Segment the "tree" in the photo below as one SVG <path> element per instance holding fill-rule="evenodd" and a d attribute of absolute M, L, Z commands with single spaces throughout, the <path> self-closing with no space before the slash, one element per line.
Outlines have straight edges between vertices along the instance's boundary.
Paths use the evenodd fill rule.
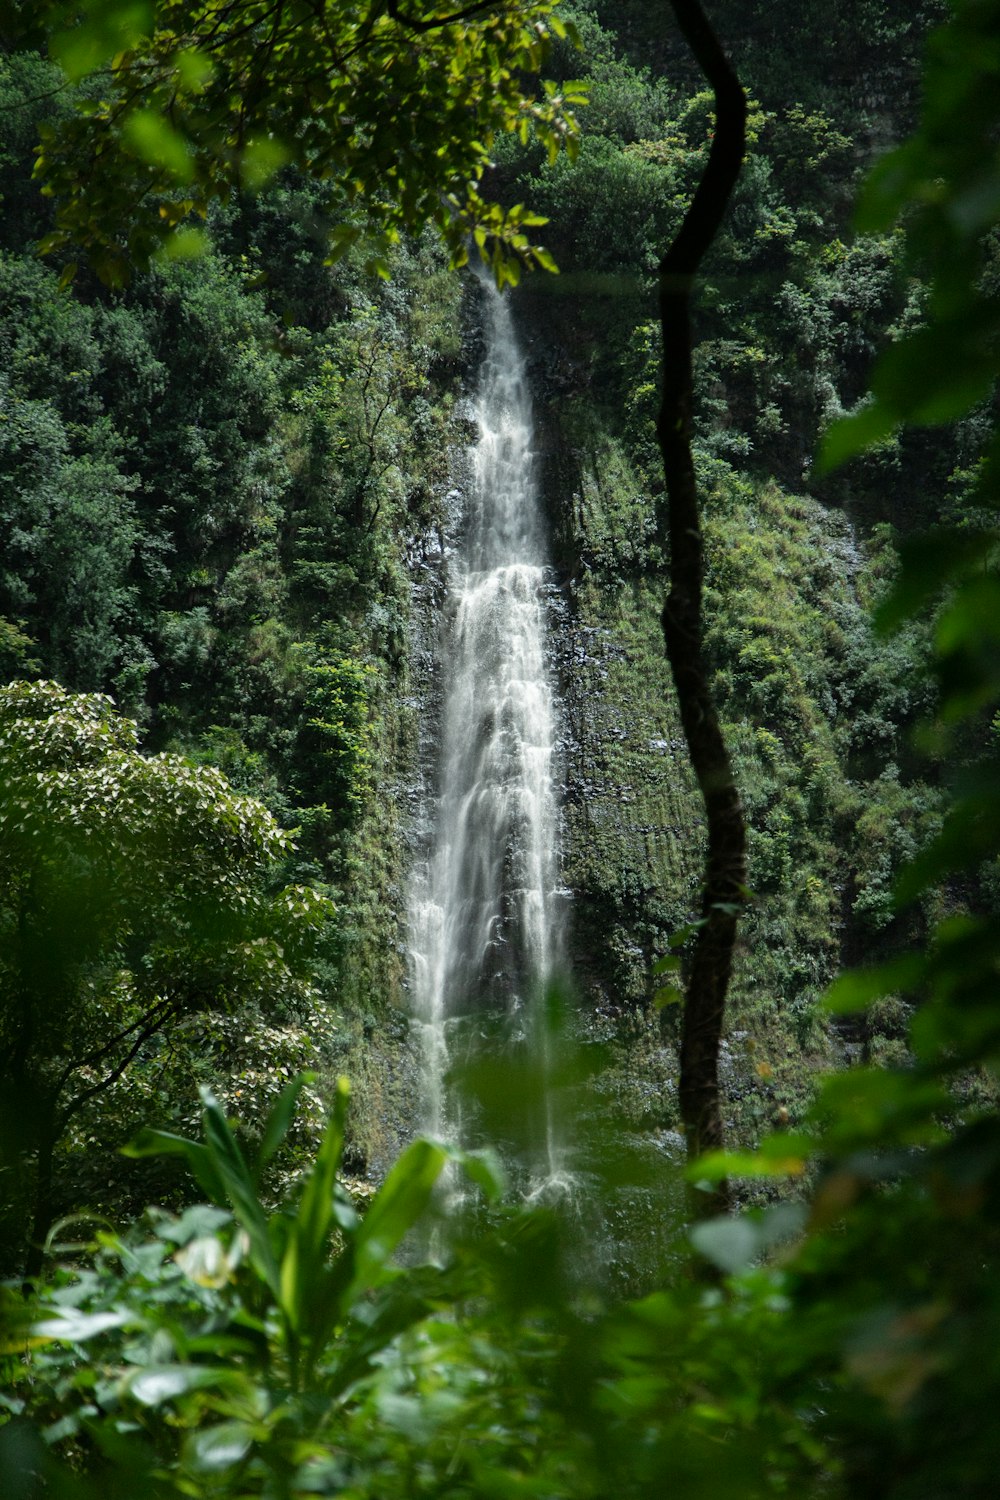
<path fill-rule="evenodd" d="M 685 992 L 679 1096 L 689 1155 L 694 1158 L 723 1144 L 718 1081 L 718 1056 L 738 915 L 746 894 L 746 834 L 741 804 L 702 652 L 702 611 L 703 551 L 696 482 L 691 448 L 692 386 L 690 303 L 696 271 L 719 226 L 743 158 L 747 101 L 697 0 L 672 0 L 676 19 L 713 88 L 716 114 L 715 130 L 705 170 L 681 227 L 659 265 L 660 313 L 663 342 L 662 399 L 657 429 L 667 485 L 671 588 L 662 613 L 662 625 L 689 752 L 705 805 L 708 841 L 701 910 Z M 715 1194 L 720 1207 L 726 1201 L 722 1184 Z"/>
<path fill-rule="evenodd" d="M 53 1213 L 54 1151 L 72 1119 L 89 1100 L 111 1088 L 156 1036 L 183 1016 L 260 995 L 270 1007 L 301 994 L 309 936 L 331 915 L 328 903 L 306 887 L 269 891 L 268 875 L 291 842 L 262 804 L 233 794 L 221 772 L 166 755 L 147 757 L 136 751 L 137 729 L 102 695 L 71 695 L 54 683 L 15 683 L 0 690 L 0 1132 L 4 1157 L 21 1178 L 21 1201 L 32 1203 L 28 1273 L 36 1271 Z"/>
<path fill-rule="evenodd" d="M 505 212 L 478 192 L 497 133 L 536 134 L 552 156 L 575 147 L 575 126 L 569 107 L 580 96 L 571 86 L 531 88 L 552 42 L 573 29 L 554 13 L 559 0 L 482 0 L 464 5 L 373 0 L 361 5 L 312 3 L 308 0 L 153 0 L 124 8 L 109 0 L 83 0 L 67 6 L 52 1 L 42 6 L 18 7 L 4 39 L 8 48 L 44 41 L 70 80 L 80 82 L 76 113 L 44 128 L 37 168 L 45 192 L 56 199 L 56 227 L 41 243 L 49 251 L 81 247 L 105 282 L 120 284 L 159 249 L 190 255 L 202 242 L 194 221 L 205 216 L 211 203 L 258 189 L 286 165 L 328 183 L 336 220 L 333 254 L 364 238 L 376 270 L 387 273 L 386 253 L 403 228 L 434 224 L 457 265 L 466 263 L 470 234 L 482 250 L 490 241 L 498 279 L 517 280 L 520 259 L 549 262 L 525 231 L 541 221 L 518 205 Z"/>

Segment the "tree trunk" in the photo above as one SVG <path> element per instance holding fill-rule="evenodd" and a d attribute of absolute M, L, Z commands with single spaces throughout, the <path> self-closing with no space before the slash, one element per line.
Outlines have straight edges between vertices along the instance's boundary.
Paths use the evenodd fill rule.
<path fill-rule="evenodd" d="M 678 234 L 660 263 L 660 311 L 664 356 L 658 434 L 667 485 L 667 529 L 670 547 L 670 588 L 661 619 L 688 749 L 704 802 L 708 832 L 700 927 L 685 990 L 680 1066 L 680 1106 L 690 1160 L 722 1145 L 723 1133 L 719 1098 L 718 1057 L 739 911 L 746 897 L 746 833 L 741 803 L 711 690 L 702 649 L 703 544 L 691 444 L 692 388 L 691 298 L 698 266 L 717 231 L 743 160 L 747 101 L 697 0 L 671 0 L 677 21 L 715 93 L 716 124 L 706 168 Z M 723 1182 L 698 1211 L 717 1211 L 728 1206 L 728 1186 Z"/>
<path fill-rule="evenodd" d="M 43 1266 L 45 1242 L 54 1219 L 53 1180 L 54 1150 L 56 1138 L 55 1105 L 40 1107 L 37 1129 L 38 1139 L 31 1228 L 24 1266 L 24 1282 L 30 1285 L 39 1274 Z"/>

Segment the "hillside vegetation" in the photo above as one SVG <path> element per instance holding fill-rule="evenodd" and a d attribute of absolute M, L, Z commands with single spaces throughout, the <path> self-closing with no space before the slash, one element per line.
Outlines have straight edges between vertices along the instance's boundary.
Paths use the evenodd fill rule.
<path fill-rule="evenodd" d="M 444 591 L 480 344 L 476 279 L 448 265 L 466 252 L 461 236 L 396 231 L 388 188 L 375 244 L 344 233 L 344 197 L 295 158 L 206 202 L 197 240 L 175 257 L 149 249 L 127 273 L 77 254 L 31 168 L 37 136 L 88 94 L 37 49 L 0 52 L 0 905 L 0 1143 L 6 1183 L 1 1270 L 37 1282 L 39 1304 L 8 1296 L 0 1476 L 16 1496 L 289 1497 L 780 1495 L 986 1500 L 995 1479 L 997 1137 L 995 983 L 997 941 L 995 447 L 996 176 L 987 176 L 995 0 L 796 2 L 753 17 L 735 0 L 711 8 L 750 95 L 748 158 L 699 288 L 695 354 L 696 464 L 706 531 L 706 648 L 750 829 L 749 885 L 721 1059 L 729 1155 L 704 1173 L 734 1175 L 745 1216 L 689 1227 L 680 1159 L 674 959 L 684 965 L 699 900 L 702 819 L 659 629 L 668 562 L 662 516 L 656 268 L 698 182 L 713 133 L 712 100 L 673 28 L 644 3 L 574 0 L 544 49 L 544 127 L 492 139 L 476 212 L 506 211 L 508 248 L 498 260 L 529 364 L 552 560 L 551 667 L 560 689 L 564 883 L 571 894 L 562 1073 L 580 1144 L 580 1197 L 564 1209 L 511 1206 L 493 1154 L 412 1141 L 420 1087 L 407 1025 L 407 875 L 435 697 L 432 643 Z M 450 1231 L 427 1227 L 443 1172 L 483 1196 Z M 529 1113 L 535 1075 L 496 1063 L 493 1105 Z M 578 100 L 579 149 L 556 151 L 561 99 Z M 521 204 L 546 219 L 542 248 L 516 244 Z M 928 33 L 955 11 L 933 48 L 923 101 L 917 81 Z M 910 138 L 893 171 L 869 178 L 883 150 Z"/>

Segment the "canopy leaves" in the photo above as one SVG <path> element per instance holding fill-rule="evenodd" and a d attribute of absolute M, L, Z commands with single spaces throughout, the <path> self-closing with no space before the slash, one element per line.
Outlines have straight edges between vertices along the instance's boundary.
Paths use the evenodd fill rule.
<path fill-rule="evenodd" d="M 108 0 L 50 0 L 30 18 L 30 30 L 44 29 L 50 54 L 75 88 L 76 112 L 43 128 L 36 173 L 56 203 L 56 226 L 42 243 L 47 251 L 84 251 L 102 279 L 115 286 L 160 250 L 171 256 L 196 254 L 201 242 L 197 227 L 213 202 L 258 190 L 286 166 L 328 183 L 337 225 L 332 240 L 332 256 L 363 240 L 372 270 L 388 274 L 387 253 L 403 229 L 434 224 L 457 266 L 466 262 L 468 236 L 489 249 L 499 281 L 517 278 L 519 261 L 545 263 L 526 231 L 542 222 L 519 205 L 502 209 L 480 194 L 494 139 L 502 133 L 535 134 L 552 158 L 577 142 L 571 106 L 583 97 L 573 84 L 534 83 L 554 40 L 573 30 L 554 13 L 559 0 L 445 6 L 425 1 L 316 4 L 308 0 L 148 0 L 123 6 Z"/>

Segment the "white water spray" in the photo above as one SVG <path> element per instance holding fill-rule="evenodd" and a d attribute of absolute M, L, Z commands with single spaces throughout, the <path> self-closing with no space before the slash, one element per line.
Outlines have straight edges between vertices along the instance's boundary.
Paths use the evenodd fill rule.
<path fill-rule="evenodd" d="M 506 1017 L 501 1042 L 535 1048 L 537 1069 L 545 1076 L 550 1033 L 541 1009 L 546 989 L 561 963 L 558 815 L 553 780 L 555 709 L 545 656 L 547 568 L 532 447 L 533 423 L 524 367 L 506 301 L 488 283 L 484 289 L 486 349 L 476 400 L 478 438 L 470 455 L 472 475 L 462 538 L 449 574 L 441 664 L 444 687 L 430 848 L 414 876 L 411 906 L 414 1016 L 422 1038 L 426 1130 L 433 1135 L 462 1140 L 460 1109 L 448 1096 L 446 1079 L 456 1038 L 470 1017 Z M 566 1183 L 551 1103 L 547 1106 L 529 1169 L 535 1192 Z"/>

